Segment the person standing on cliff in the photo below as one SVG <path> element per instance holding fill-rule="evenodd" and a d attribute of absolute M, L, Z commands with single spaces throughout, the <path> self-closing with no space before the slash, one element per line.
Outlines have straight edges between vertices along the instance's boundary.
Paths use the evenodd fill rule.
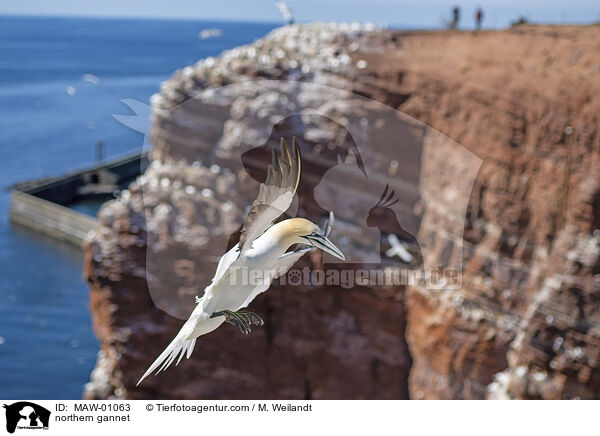
<path fill-rule="evenodd" d="M 476 9 L 475 16 L 476 26 L 476 30 L 478 33 L 481 29 L 481 27 L 483 16 L 483 11 L 481 7 L 479 7 Z"/>
<path fill-rule="evenodd" d="M 452 20 L 450 23 L 450 28 L 454 30 L 455 29 L 457 29 L 460 18 L 460 9 L 458 5 L 455 5 L 452 10 Z"/>

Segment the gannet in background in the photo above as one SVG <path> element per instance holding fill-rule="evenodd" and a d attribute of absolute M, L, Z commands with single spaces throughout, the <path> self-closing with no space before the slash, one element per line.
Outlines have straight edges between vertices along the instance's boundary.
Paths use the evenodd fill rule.
<path fill-rule="evenodd" d="M 403 262 L 407 263 L 411 263 L 413 259 L 412 254 L 407 250 L 403 244 L 395 234 L 391 234 L 387 235 L 388 244 L 392 247 L 388 249 L 385 254 L 387 257 L 391 257 L 398 256 Z"/>
<path fill-rule="evenodd" d="M 377 227 L 380 231 L 380 242 L 384 238 L 390 246 L 385 252 L 385 256 L 389 258 L 398 257 L 402 262 L 410 265 L 414 262 L 422 262 L 422 256 L 416 238 L 402 228 L 396 216 L 391 207 L 399 201 L 399 198 L 394 199 L 395 191 L 388 192 L 389 186 L 386 184 L 385 188 L 377 204 L 369 210 L 369 214 L 365 223 L 370 227 Z"/>
<path fill-rule="evenodd" d="M 273 148 L 273 158 L 264 183 L 260 185 L 259 193 L 245 219 L 239 243 L 220 258 L 211 284 L 206 287 L 201 298 L 196 297 L 197 306 L 174 339 L 150 366 L 137 384 L 158 368 L 157 373 L 167 368 L 177 358 L 177 365 L 185 355 L 189 359 L 197 338 L 214 330 L 224 322 L 234 325 L 244 333 L 249 333 L 251 325 L 263 325 L 263 320 L 255 313 L 239 310 L 246 307 L 261 293 L 268 289 L 273 279 L 286 272 L 306 253 L 316 247 L 344 261 L 344 255 L 328 238 L 332 226 L 333 216 L 332 212 L 323 230 L 309 220 L 302 218 L 291 218 L 273 224 L 290 206 L 297 189 L 301 174 L 301 158 L 297 140 L 293 139 L 293 156 L 282 137 L 280 153 Z M 269 275 L 258 284 L 248 283 L 249 271 L 253 270 L 277 272 Z M 302 245 L 291 252 L 286 251 L 294 244 Z"/>
<path fill-rule="evenodd" d="M 283 0 L 275 0 L 278 8 L 280 12 L 286 21 L 288 25 L 294 24 L 294 20 L 290 10 Z"/>

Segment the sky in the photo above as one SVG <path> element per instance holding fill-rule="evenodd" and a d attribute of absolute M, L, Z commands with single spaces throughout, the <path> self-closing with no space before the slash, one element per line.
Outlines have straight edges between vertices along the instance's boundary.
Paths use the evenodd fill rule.
<path fill-rule="evenodd" d="M 297 21 L 369 21 L 380 24 L 413 28 L 430 28 L 439 27 L 449 18 L 451 7 L 457 3 L 462 9 L 462 26 L 472 28 L 474 11 L 479 6 L 484 9 L 484 27 L 504 27 L 517 17 L 523 15 L 531 21 L 562 24 L 571 23 L 588 23 L 600 21 L 600 2 L 596 0 L 438 0 L 286 0 Z M 191 19 L 280 22 L 281 18 L 273 0 L 97 0 L 1 0 L 0 5 L 0 15 L 38 15 L 159 18 L 174 19 Z"/>

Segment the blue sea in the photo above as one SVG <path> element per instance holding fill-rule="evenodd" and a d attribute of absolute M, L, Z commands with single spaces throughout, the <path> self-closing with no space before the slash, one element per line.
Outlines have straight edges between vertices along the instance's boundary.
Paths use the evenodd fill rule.
<path fill-rule="evenodd" d="M 189 21 L 66 18 L 0 17 L 0 215 L 0 399 L 78 399 L 94 365 L 99 345 L 92 329 L 87 287 L 82 278 L 82 254 L 79 249 L 10 224 L 8 218 L 9 186 L 16 182 L 53 175 L 94 164 L 94 143 L 103 141 L 108 158 L 138 149 L 142 146 L 143 136 L 116 121 L 111 114 L 132 114 L 131 110 L 120 101 L 132 98 L 145 102 L 176 69 L 191 64 L 204 57 L 217 55 L 224 50 L 253 41 L 277 26 L 273 24 Z M 220 28 L 225 32 L 219 37 L 201 40 L 197 34 L 205 28 Z M 99 79 L 88 80 L 91 74 Z"/>

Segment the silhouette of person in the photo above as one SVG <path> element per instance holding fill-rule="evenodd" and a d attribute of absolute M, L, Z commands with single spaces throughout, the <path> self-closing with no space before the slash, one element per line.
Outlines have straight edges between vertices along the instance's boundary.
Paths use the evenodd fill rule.
<path fill-rule="evenodd" d="M 457 29 L 460 18 L 460 9 L 458 5 L 455 5 L 452 10 L 452 20 L 450 24 L 450 28 L 453 29 Z"/>
<path fill-rule="evenodd" d="M 476 10 L 475 15 L 476 27 L 476 31 L 480 31 L 481 29 L 482 22 L 483 18 L 483 11 L 481 7 L 478 7 Z"/>

